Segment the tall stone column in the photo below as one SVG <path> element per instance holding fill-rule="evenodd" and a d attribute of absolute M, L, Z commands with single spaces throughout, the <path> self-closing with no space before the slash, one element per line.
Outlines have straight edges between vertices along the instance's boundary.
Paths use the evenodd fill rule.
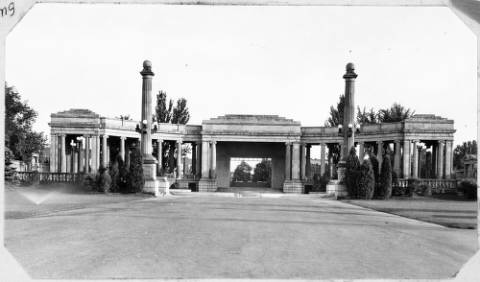
<path fill-rule="evenodd" d="M 155 195 L 156 196 L 169 194 L 169 184 L 167 178 L 163 177 L 157 180 L 157 160 L 152 155 L 152 112 L 153 108 L 152 103 L 152 81 L 154 74 L 152 70 L 152 65 L 150 61 L 146 60 L 143 63 L 143 68 L 140 73 L 142 77 L 142 92 L 141 115 L 141 122 L 138 126 L 137 131 L 140 133 L 141 151 L 143 158 L 143 168 L 145 183 L 144 181 L 143 192 Z M 181 169 L 179 169 L 179 174 L 181 173 Z"/>
<path fill-rule="evenodd" d="M 418 178 L 419 172 L 419 152 L 418 146 L 419 140 L 413 140 L 413 149 L 412 147 L 413 153 L 413 166 L 412 177 L 414 178 Z"/>
<path fill-rule="evenodd" d="M 403 143 L 403 178 L 407 179 L 410 178 L 410 140 L 404 140 Z"/>
<path fill-rule="evenodd" d="M 125 150 L 125 145 L 126 137 L 124 136 L 120 136 L 120 154 L 122 158 L 122 159 L 125 163 L 126 159 Z"/>
<path fill-rule="evenodd" d="M 208 160 L 209 150 L 209 142 L 207 141 L 203 141 L 202 144 L 202 166 L 201 171 L 202 169 L 202 173 L 201 177 L 205 179 L 207 179 L 209 178 L 209 174 L 210 168 Z"/>
<path fill-rule="evenodd" d="M 291 143 L 287 142 L 284 144 L 286 145 L 285 158 L 285 180 L 291 180 Z"/>
<path fill-rule="evenodd" d="M 394 158 L 394 168 L 393 168 L 397 176 L 400 177 L 401 175 L 400 167 L 401 153 L 400 140 L 395 140 L 394 143 L 394 149 L 395 153 Z"/>
<path fill-rule="evenodd" d="M 377 157 L 376 155 L 378 162 L 379 166 L 379 170 L 378 172 L 380 175 L 381 169 L 381 168 L 383 160 L 383 141 L 377 141 Z"/>
<path fill-rule="evenodd" d="M 160 175 L 161 175 L 162 171 L 163 159 L 163 140 L 161 139 L 157 139 L 157 149 L 158 147 L 157 154 L 157 174 Z"/>
<path fill-rule="evenodd" d="M 453 153 L 452 149 L 453 145 L 451 140 L 447 140 L 449 141 L 446 141 L 445 156 L 445 178 L 447 179 L 451 179 L 451 177 L 453 161 L 452 155 Z"/>
<path fill-rule="evenodd" d="M 65 134 L 61 134 L 60 137 L 61 146 L 60 151 L 61 149 L 61 155 L 60 159 L 61 163 L 61 171 L 59 172 L 66 173 L 67 171 L 67 166 L 66 147 L 66 136 Z"/>
<path fill-rule="evenodd" d="M 97 172 L 100 162 L 100 136 L 98 135 L 94 135 L 91 140 L 92 142 L 92 156 L 91 154 L 92 162 L 92 170 L 93 172 Z"/>
<path fill-rule="evenodd" d="M 301 178 L 302 180 L 306 180 L 306 144 L 301 144 L 300 147 L 300 153 L 301 151 L 300 160 L 300 166 Z"/>
<path fill-rule="evenodd" d="M 191 151 L 192 156 L 191 173 L 194 177 L 196 174 L 196 169 L 197 155 L 196 157 L 197 150 L 197 146 L 195 142 L 193 142 L 192 145 L 192 153 Z"/>
<path fill-rule="evenodd" d="M 216 179 L 217 175 L 216 174 L 216 141 L 212 141 L 211 144 L 211 177 L 212 179 Z"/>
<path fill-rule="evenodd" d="M 53 134 L 51 134 L 50 139 L 50 172 L 57 172 L 56 160 L 57 142 L 58 138 L 57 135 Z"/>
<path fill-rule="evenodd" d="M 108 135 L 103 135 L 102 138 L 102 164 L 104 168 L 107 168 L 108 164 L 108 152 L 107 143 Z"/>
<path fill-rule="evenodd" d="M 85 170 L 84 169 L 84 140 L 78 140 L 78 171 L 76 172 L 82 172 L 82 174 Z"/>
<path fill-rule="evenodd" d="M 364 158 L 364 153 L 365 149 L 364 147 L 364 143 L 363 141 L 358 143 L 359 145 L 359 157 L 360 163 L 362 163 Z"/>
<path fill-rule="evenodd" d="M 72 171 L 74 173 L 78 173 L 78 151 L 75 149 L 73 149 L 72 154 L 73 154 L 73 158 Z"/>
<path fill-rule="evenodd" d="M 197 147 L 196 154 L 197 155 L 197 159 L 195 164 L 196 170 L 195 176 L 198 177 L 198 175 L 201 175 L 201 170 L 202 154 L 201 156 L 202 148 L 202 144 L 199 142 L 196 143 Z"/>
<path fill-rule="evenodd" d="M 85 148 L 84 146 L 85 154 L 85 164 L 84 171 L 87 173 L 91 172 L 90 171 L 90 154 L 91 156 L 90 147 L 90 136 L 86 135 L 84 136 L 85 144 Z"/>
<path fill-rule="evenodd" d="M 177 140 L 176 143 L 177 161 L 177 179 L 182 179 L 183 177 L 183 172 L 182 153 L 182 142 L 181 140 Z"/>
<path fill-rule="evenodd" d="M 300 170 L 300 144 L 298 143 L 293 143 L 292 156 L 292 180 L 299 180 L 301 179 Z"/>
<path fill-rule="evenodd" d="M 325 172 L 325 154 L 326 156 L 325 147 L 326 147 L 325 143 L 321 143 L 323 144 L 320 144 L 320 176 L 323 176 Z"/>
<path fill-rule="evenodd" d="M 305 169 L 306 179 L 311 179 L 312 175 L 311 170 L 311 146 L 312 145 L 308 144 L 306 146 L 306 165 Z"/>
<path fill-rule="evenodd" d="M 355 124 L 355 79 L 357 78 L 357 74 L 355 72 L 355 68 L 353 63 L 348 63 L 346 66 L 346 72 L 343 77 L 345 80 L 345 104 L 344 109 L 343 132 L 343 136 L 344 140 L 343 145 L 343 161 L 345 161 L 348 156 L 349 150 L 354 146 Z M 348 129 L 351 128 L 351 130 Z"/>
<path fill-rule="evenodd" d="M 443 179 L 444 173 L 444 145 L 445 145 L 443 140 L 442 140 L 438 142 L 438 151 L 437 170 L 437 179 Z"/>

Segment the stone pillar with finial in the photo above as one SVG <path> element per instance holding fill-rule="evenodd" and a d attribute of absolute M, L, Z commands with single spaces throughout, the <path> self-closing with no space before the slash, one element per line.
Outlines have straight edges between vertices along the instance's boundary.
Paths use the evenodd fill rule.
<path fill-rule="evenodd" d="M 141 121 L 137 128 L 141 135 L 141 152 L 143 159 L 143 170 L 145 182 L 143 189 L 143 193 L 153 194 L 154 196 L 165 195 L 169 193 L 169 183 L 165 177 L 157 179 L 157 160 L 152 155 L 152 143 L 151 139 L 152 131 L 152 81 L 154 74 L 152 70 L 152 65 L 150 61 L 146 60 L 143 63 L 143 69 L 140 73 L 142 77 L 142 93 L 141 116 Z"/>
<path fill-rule="evenodd" d="M 343 77 L 345 81 L 345 94 L 344 117 L 342 126 L 343 129 L 341 133 L 343 138 L 343 144 L 341 145 L 342 157 L 338 164 L 338 179 L 329 182 L 327 186 L 327 193 L 335 194 L 335 197 L 342 197 L 347 195 L 347 190 L 344 182 L 346 166 L 346 162 L 349 152 L 354 145 L 355 133 L 355 105 L 354 101 L 355 87 L 355 80 L 358 76 L 355 72 L 355 67 L 353 63 L 348 63 L 346 66 L 346 72 Z"/>

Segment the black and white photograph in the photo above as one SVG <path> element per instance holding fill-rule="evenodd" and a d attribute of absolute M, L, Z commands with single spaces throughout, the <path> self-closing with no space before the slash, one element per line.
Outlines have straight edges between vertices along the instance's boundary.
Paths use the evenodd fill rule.
<path fill-rule="evenodd" d="M 0 0 L 0 81 L 4 82 L 4 98 L 0 105 L 2 133 L 0 188 L 1 232 L 0 281 L 55 280 L 251 280 L 355 280 L 414 281 L 423 280 L 480 281 L 480 264 L 478 226 L 478 124 L 480 1 L 406 0 L 377 1 L 365 0 L 206 1 L 50 0 Z"/>

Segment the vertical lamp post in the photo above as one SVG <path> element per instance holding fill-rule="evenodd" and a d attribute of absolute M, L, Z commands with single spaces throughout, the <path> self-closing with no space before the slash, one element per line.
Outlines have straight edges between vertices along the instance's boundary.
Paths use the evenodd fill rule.
<path fill-rule="evenodd" d="M 141 116 L 141 123 L 137 125 L 136 129 L 141 135 L 141 152 L 143 159 L 143 170 L 145 182 L 143 189 L 143 192 L 151 194 L 155 196 L 164 195 L 168 194 L 169 186 L 165 178 L 157 179 L 156 174 L 157 160 L 152 155 L 152 144 L 151 139 L 152 131 L 156 130 L 157 126 L 152 122 L 152 81 L 154 74 L 152 71 L 152 65 L 150 61 L 146 60 L 143 63 L 143 68 L 140 73 L 142 77 L 142 93 Z"/>

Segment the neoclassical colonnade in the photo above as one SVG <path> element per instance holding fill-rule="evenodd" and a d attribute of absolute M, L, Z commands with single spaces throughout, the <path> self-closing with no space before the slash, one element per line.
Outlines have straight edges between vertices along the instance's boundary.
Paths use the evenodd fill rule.
<path fill-rule="evenodd" d="M 217 142 L 239 142 L 285 144 L 281 153 L 284 182 L 288 184 L 283 191 L 298 192 L 300 188 L 311 181 L 315 173 L 312 168 L 311 146 L 320 146 L 319 174 L 323 175 L 328 170 L 332 176 L 335 169 L 331 153 L 333 146 L 339 147 L 343 143 L 336 127 L 301 127 L 299 122 L 276 116 L 246 115 L 227 115 L 205 121 L 200 125 L 185 125 L 159 124 L 157 131 L 152 134 L 152 143 L 154 150 L 154 156 L 158 161 L 157 175 L 164 174 L 162 150 L 165 143 L 175 147 L 175 174 L 168 176 L 173 177 L 180 187 L 188 187 L 189 183 L 194 182 L 209 191 L 215 191 L 218 169 Z M 367 153 L 375 155 L 381 165 L 384 153 L 388 151 L 392 158 L 393 169 L 398 178 L 425 178 L 448 179 L 452 178 L 454 121 L 432 115 L 417 115 L 401 123 L 362 125 L 356 137 L 355 144 L 359 158 L 363 159 Z M 73 109 L 51 115 L 50 167 L 52 172 L 74 173 L 79 172 L 95 172 L 101 165 L 108 167 L 115 156 L 120 155 L 124 161 L 129 162 L 129 147 L 139 142 L 140 135 L 135 131 L 136 121 L 102 117 L 88 110 Z M 185 165 L 182 150 L 183 144 L 191 144 L 191 166 Z"/>

